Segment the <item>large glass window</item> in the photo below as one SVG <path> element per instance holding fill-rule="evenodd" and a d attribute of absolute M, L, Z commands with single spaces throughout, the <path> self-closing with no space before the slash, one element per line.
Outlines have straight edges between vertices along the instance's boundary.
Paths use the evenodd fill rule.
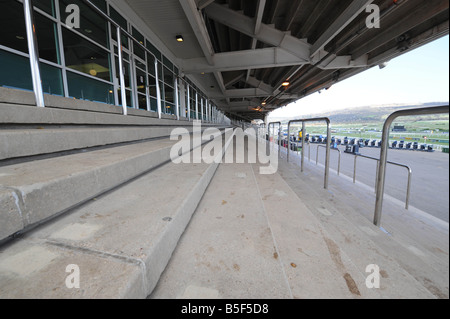
<path fill-rule="evenodd" d="M 128 24 L 126 19 L 121 15 L 113 8 L 110 5 L 110 17 L 123 29 L 127 31 L 128 31 Z M 123 34 L 122 33 L 121 38 L 122 46 L 127 49 L 129 48 L 128 41 L 128 37 Z M 117 34 L 115 28 L 111 31 L 112 39 L 116 41 L 117 41 Z"/>
<path fill-rule="evenodd" d="M 113 89 L 112 85 L 103 82 L 88 78 L 84 76 L 76 74 L 72 72 L 68 71 L 67 74 L 67 78 L 69 90 L 69 96 L 79 99 L 101 102 L 110 104 L 114 103 Z"/>
<path fill-rule="evenodd" d="M 27 36 L 25 26 L 25 21 L 23 5 L 15 0 L 0 0 L 0 45 L 2 45 L 28 54 Z"/>
<path fill-rule="evenodd" d="M 19 88 L 29 90 L 33 89 L 31 77 L 30 63 L 28 58 L 24 57 L 2 50 L 0 50 L 0 85 L 6 87 Z"/>
<path fill-rule="evenodd" d="M 59 51 L 57 43 L 58 43 L 57 28 L 56 23 L 36 12 L 34 15 L 38 45 L 39 53 L 39 57 L 46 60 L 59 64 L 60 62 Z"/>
<path fill-rule="evenodd" d="M 108 48 L 108 34 L 107 21 L 89 7 L 79 0 L 60 0 L 60 5 L 61 17 L 63 24 L 66 20 L 66 19 L 70 13 L 66 13 L 66 7 L 71 4 L 79 5 L 80 11 L 80 27 L 77 31 L 105 47 Z"/>
<path fill-rule="evenodd" d="M 67 67 L 78 71 L 107 81 L 111 81 L 109 57 L 109 53 L 94 44 L 71 31 L 63 28 L 63 34 L 64 50 L 66 65 Z"/>
<path fill-rule="evenodd" d="M 41 0 L 37 1 L 33 1 L 33 4 L 35 7 L 40 9 L 52 16 L 55 17 L 55 12 L 54 1 L 52 0 Z"/>
<path fill-rule="evenodd" d="M 42 82 L 43 92 L 50 94 L 63 96 L 64 94 L 63 86 L 62 81 L 62 74 L 61 69 L 49 65 L 44 63 L 40 63 L 40 67 Z"/>
<path fill-rule="evenodd" d="M 133 41 L 133 48 L 134 54 L 138 56 L 140 58 L 145 61 L 145 51 L 137 44 Z M 132 34 L 134 38 L 139 41 L 140 44 L 145 45 L 144 42 L 145 40 L 142 34 L 133 27 L 132 30 Z"/>

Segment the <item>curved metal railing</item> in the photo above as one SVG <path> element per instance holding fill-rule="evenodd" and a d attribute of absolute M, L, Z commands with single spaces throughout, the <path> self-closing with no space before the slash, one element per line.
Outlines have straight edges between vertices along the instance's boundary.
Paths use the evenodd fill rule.
<path fill-rule="evenodd" d="M 376 197 L 374 217 L 374 224 L 380 227 L 381 221 L 383 200 L 384 196 L 384 191 L 386 174 L 387 158 L 387 154 L 389 147 L 389 138 L 390 128 L 394 120 L 399 117 L 404 116 L 420 115 L 441 114 L 449 113 L 449 104 L 444 106 L 430 107 L 423 108 L 407 109 L 398 111 L 391 114 L 386 120 L 383 127 L 381 151 L 380 154 L 380 158 L 378 168 L 377 180 L 376 189 Z"/>

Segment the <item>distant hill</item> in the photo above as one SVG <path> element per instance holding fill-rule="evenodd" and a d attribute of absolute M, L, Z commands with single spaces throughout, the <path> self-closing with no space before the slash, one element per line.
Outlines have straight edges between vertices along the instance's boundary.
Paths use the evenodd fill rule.
<path fill-rule="evenodd" d="M 306 118 L 319 117 L 328 117 L 333 124 L 368 123 L 366 124 L 384 122 L 387 117 L 394 112 L 402 109 L 417 108 L 437 106 L 449 104 L 447 102 L 432 102 L 416 105 L 403 105 L 381 106 L 370 106 L 353 108 L 338 110 L 333 114 L 327 113 L 312 114 L 311 116 L 302 116 Z M 419 120 L 438 120 L 444 118 L 448 118 L 448 115 L 441 115 L 428 115 L 420 116 Z M 271 120 L 276 120 L 287 121 L 293 118 L 281 118 L 271 118 Z"/>

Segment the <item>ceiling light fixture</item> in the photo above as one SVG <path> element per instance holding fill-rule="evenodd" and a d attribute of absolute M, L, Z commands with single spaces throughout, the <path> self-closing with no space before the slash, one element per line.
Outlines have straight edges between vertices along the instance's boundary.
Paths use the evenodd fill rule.
<path fill-rule="evenodd" d="M 290 84 L 290 82 L 288 81 L 286 81 L 282 83 L 283 88 L 284 87 L 288 87 Z"/>
<path fill-rule="evenodd" d="M 182 35 L 178 35 L 177 34 L 176 39 L 178 42 L 183 42 L 184 40 Z"/>

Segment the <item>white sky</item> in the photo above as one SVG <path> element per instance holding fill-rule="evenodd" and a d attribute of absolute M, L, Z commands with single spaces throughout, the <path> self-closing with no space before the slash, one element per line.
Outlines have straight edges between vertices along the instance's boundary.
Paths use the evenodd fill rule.
<path fill-rule="evenodd" d="M 323 90 L 320 94 L 316 93 L 271 113 L 269 117 L 294 117 L 300 115 L 309 115 L 346 108 L 374 105 L 401 104 L 406 103 L 410 104 L 432 102 L 449 102 L 449 36 L 440 39 L 405 54 L 393 60 L 383 69 L 375 67 L 334 85 L 328 90 Z"/>

